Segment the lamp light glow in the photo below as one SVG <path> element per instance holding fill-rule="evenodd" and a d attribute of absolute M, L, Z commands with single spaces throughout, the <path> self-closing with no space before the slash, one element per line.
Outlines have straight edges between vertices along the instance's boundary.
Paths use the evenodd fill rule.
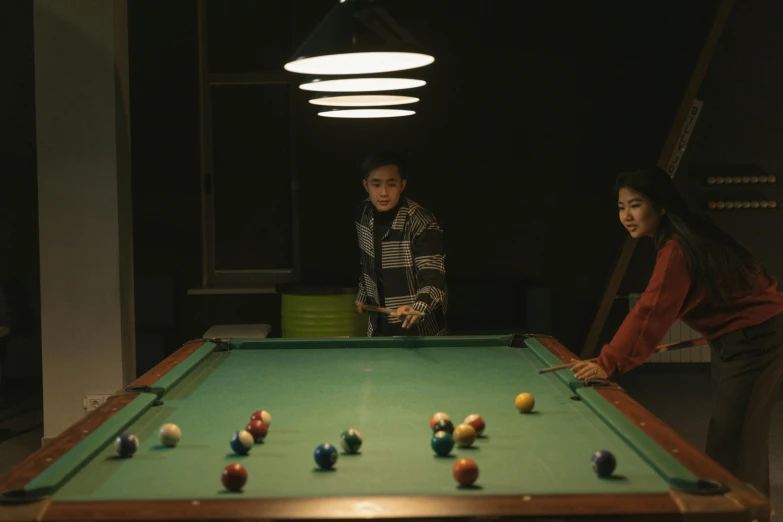
<path fill-rule="evenodd" d="M 406 96 L 384 95 L 352 95 L 348 96 L 333 96 L 311 99 L 310 103 L 316 105 L 342 107 L 371 107 L 400 105 L 418 102 L 418 98 Z"/>
<path fill-rule="evenodd" d="M 335 118 L 384 118 L 408 116 L 415 114 L 415 111 L 396 109 L 344 109 L 340 110 L 319 112 L 319 116 Z"/>
<path fill-rule="evenodd" d="M 412 69 L 428 65 L 434 62 L 434 57 L 419 53 L 391 52 L 355 52 L 351 53 L 336 54 L 304 58 L 288 63 L 284 66 L 286 70 L 296 73 L 332 75 L 341 74 L 372 74 Z"/>
<path fill-rule="evenodd" d="M 309 91 L 324 92 L 370 92 L 400 90 L 421 87 L 427 84 L 424 80 L 401 78 L 354 78 L 352 79 L 346 79 L 315 81 L 300 85 L 300 89 Z"/>

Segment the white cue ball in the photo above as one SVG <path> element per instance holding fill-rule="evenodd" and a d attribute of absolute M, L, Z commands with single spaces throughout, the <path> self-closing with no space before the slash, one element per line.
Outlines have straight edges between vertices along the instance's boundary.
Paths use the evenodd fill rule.
<path fill-rule="evenodd" d="M 163 425 L 160 429 L 159 434 L 159 439 L 162 444 L 166 446 L 172 447 L 176 446 L 181 439 L 182 434 L 180 429 L 176 424 L 168 423 Z"/>

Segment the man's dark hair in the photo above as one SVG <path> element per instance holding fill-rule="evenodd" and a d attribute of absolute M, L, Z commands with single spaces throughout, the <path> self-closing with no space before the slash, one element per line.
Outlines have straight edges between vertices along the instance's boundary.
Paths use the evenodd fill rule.
<path fill-rule="evenodd" d="M 366 180 L 371 172 L 377 168 L 386 165 L 395 165 L 400 173 L 401 179 L 406 179 L 407 173 L 407 165 L 405 160 L 401 155 L 391 151 L 380 151 L 368 155 L 363 162 L 361 167 L 362 177 Z"/>

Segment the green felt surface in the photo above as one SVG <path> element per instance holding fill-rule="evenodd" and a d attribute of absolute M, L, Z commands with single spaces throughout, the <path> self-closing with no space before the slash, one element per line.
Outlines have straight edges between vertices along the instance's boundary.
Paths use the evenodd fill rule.
<path fill-rule="evenodd" d="M 525 348 L 508 347 L 508 338 L 443 339 L 429 342 L 394 339 L 378 342 L 343 339 L 289 342 L 269 339 L 235 343 L 239 348 L 231 352 L 197 353 L 182 365 L 178 380 L 169 380 L 160 406 L 149 406 L 124 429 L 140 437 L 141 449 L 130 459 L 114 458 L 110 439 L 55 492 L 55 501 L 76 501 L 361 495 L 473 495 L 651 493 L 669 491 L 669 478 L 694 478 L 591 389 L 576 389 L 583 400 L 574 400 L 570 372 L 538 374 L 537 369 L 559 362 L 534 340 Z M 470 413 L 480 413 L 487 423 L 486 436 L 467 449 L 455 448 L 450 458 L 436 457 L 430 447 L 429 417 L 437 411 L 446 411 L 457 423 Z M 273 420 L 267 442 L 255 446 L 248 456 L 235 456 L 228 445 L 234 431 L 245 427 L 252 412 L 260 408 L 272 412 Z M 341 430 L 357 428 L 365 439 L 360 455 L 341 455 L 333 472 L 317 471 L 312 452 L 322 441 L 338 445 Z M 457 457 L 469 457 L 477 461 L 481 472 L 475 489 L 459 489 L 450 472 Z M 225 493 L 219 478 L 224 467 L 237 461 L 248 469 L 249 479 L 242 494 Z M 612 451 L 619 461 L 615 479 L 599 479 L 589 466 L 592 453 L 602 448 Z M 167 421 L 179 424 L 184 436 L 177 448 L 162 448 L 157 439 L 158 428 Z M 514 397 L 525 390 L 536 397 L 535 413 L 519 414 L 514 407 Z"/>

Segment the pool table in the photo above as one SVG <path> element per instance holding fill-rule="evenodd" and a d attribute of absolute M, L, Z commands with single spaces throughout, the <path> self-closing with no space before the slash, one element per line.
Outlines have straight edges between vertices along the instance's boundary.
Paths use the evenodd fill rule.
<path fill-rule="evenodd" d="M 483 336 L 286 339 L 198 339 L 189 342 L 0 479 L 0 520 L 84 521 L 147 520 L 284 520 L 415 519 L 602 520 L 606 519 L 742 521 L 764 519 L 771 509 L 767 498 L 736 479 L 608 381 L 579 382 L 568 369 L 540 372 L 576 357 L 553 337 L 537 335 L 489 335 Z M 431 447 L 430 416 L 445 411 L 457 425 L 469 414 L 479 413 L 487 424 L 483 434 L 468 448 L 455 446 L 449 456 L 437 456 Z M 229 443 L 235 431 L 244 429 L 254 411 L 264 409 L 272 414 L 268 436 L 245 455 L 234 454 Z M 339 446 L 340 432 L 351 427 L 363 434 L 363 444 L 358 454 L 339 454 L 334 468 L 324 471 L 315 464 L 314 449 L 323 442 Z M 470 458 L 479 465 L 479 478 L 471 487 L 460 486 L 452 476 L 452 467 L 459 458 Z M 240 492 L 227 491 L 220 482 L 223 468 L 238 462 L 248 471 L 248 481 Z M 618 464 L 611 477 L 601 478 L 591 468 L 591 457 L 598 449 L 612 452 Z M 120 433 L 133 433 L 141 440 L 137 453 L 124 459 L 115 453 L 113 442 Z M 157 432 L 164 423 L 177 423 L 183 436 L 176 448 L 161 445 Z M 532 412 L 518 412 L 514 400 L 520 392 L 532 393 L 536 403 Z"/>

